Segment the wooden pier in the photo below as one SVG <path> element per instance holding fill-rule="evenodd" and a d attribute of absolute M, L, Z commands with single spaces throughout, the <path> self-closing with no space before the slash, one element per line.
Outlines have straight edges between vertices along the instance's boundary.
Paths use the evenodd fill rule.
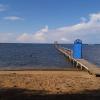
<path fill-rule="evenodd" d="M 63 48 L 59 46 L 55 45 L 56 49 L 63 54 L 65 55 L 63 56 L 66 56 L 69 62 L 71 62 L 73 66 L 80 70 L 84 70 L 88 72 L 88 73 L 96 76 L 100 76 L 100 68 L 93 64 L 84 59 L 77 59 L 73 58 L 72 54 L 72 50 L 65 48 Z"/>

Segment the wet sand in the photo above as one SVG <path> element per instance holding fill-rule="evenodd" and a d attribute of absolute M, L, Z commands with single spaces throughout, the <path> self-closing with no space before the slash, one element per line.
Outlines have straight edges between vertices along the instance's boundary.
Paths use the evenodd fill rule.
<path fill-rule="evenodd" d="M 23 100 L 55 100 L 55 98 L 58 100 L 66 100 L 67 97 L 68 99 L 69 100 L 75 100 L 75 97 L 77 100 L 81 99 L 82 100 L 85 98 L 81 98 L 85 96 L 86 99 L 91 100 L 88 98 L 92 98 L 90 99 L 93 100 L 97 99 L 97 97 L 100 97 L 100 77 L 96 77 L 92 75 L 90 75 L 86 72 L 80 71 L 0 71 L 0 100 L 11 100 L 13 99 L 18 100 L 22 100 L 23 97 Z"/>

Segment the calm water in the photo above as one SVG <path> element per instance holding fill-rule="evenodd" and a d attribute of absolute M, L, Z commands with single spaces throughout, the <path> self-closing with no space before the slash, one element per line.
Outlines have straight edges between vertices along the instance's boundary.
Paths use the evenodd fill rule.
<path fill-rule="evenodd" d="M 62 68 L 71 67 L 71 65 L 67 62 L 66 61 L 65 57 L 57 51 L 54 47 L 54 45 L 50 44 L 13 44 L 9 43 L 11 44 L 0 44 L 0 67 L 3 68 L 8 68 L 6 67 L 15 68 L 24 68 L 22 67 L 27 68 Z M 99 66 L 100 66 L 100 45 L 84 45 L 83 48 L 83 57 L 93 63 Z M 73 45 L 63 45 L 61 46 L 67 47 L 71 49 L 72 49 Z"/>

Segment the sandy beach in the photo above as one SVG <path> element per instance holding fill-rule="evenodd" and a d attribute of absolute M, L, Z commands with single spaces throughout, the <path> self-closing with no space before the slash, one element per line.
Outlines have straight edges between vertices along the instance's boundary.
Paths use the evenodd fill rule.
<path fill-rule="evenodd" d="M 80 98 L 80 95 L 85 95 L 90 97 L 93 96 L 92 99 L 94 100 L 97 98 L 93 99 L 93 97 L 97 96 L 96 97 L 100 96 L 100 77 L 96 77 L 92 75 L 90 75 L 86 72 L 80 71 L 0 71 L 0 100 L 11 100 L 15 98 L 17 99 L 15 100 L 20 100 L 22 96 L 23 97 L 27 97 L 23 100 L 31 100 L 33 97 L 34 99 L 36 98 L 36 100 L 47 100 L 51 97 L 48 98 L 48 96 L 51 96 L 53 98 L 49 100 L 51 100 L 55 98 L 56 95 L 56 99 L 58 94 L 58 99 L 58 100 L 60 99 L 59 96 L 63 96 L 65 98 L 73 97 L 72 95 L 76 96 L 77 94 L 77 99 Z M 41 98 L 38 97 L 41 96 L 47 96 L 46 99 L 41 97 Z M 40 95 L 39 96 L 37 96 L 37 98 L 36 95 Z M 74 99 L 76 97 L 72 98 Z M 6 94 L 6 98 L 5 96 Z"/>

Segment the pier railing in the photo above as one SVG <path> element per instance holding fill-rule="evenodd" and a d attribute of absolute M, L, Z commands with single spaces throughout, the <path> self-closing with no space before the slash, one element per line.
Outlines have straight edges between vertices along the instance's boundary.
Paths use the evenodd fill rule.
<path fill-rule="evenodd" d="M 56 44 L 55 43 L 55 48 L 65 56 L 66 56 L 69 62 L 76 68 L 80 70 L 84 70 L 88 72 L 88 73 L 96 76 L 100 76 L 100 68 L 93 64 L 84 59 L 77 59 L 73 58 L 73 51 L 67 48 L 61 47 L 60 45 Z"/>

